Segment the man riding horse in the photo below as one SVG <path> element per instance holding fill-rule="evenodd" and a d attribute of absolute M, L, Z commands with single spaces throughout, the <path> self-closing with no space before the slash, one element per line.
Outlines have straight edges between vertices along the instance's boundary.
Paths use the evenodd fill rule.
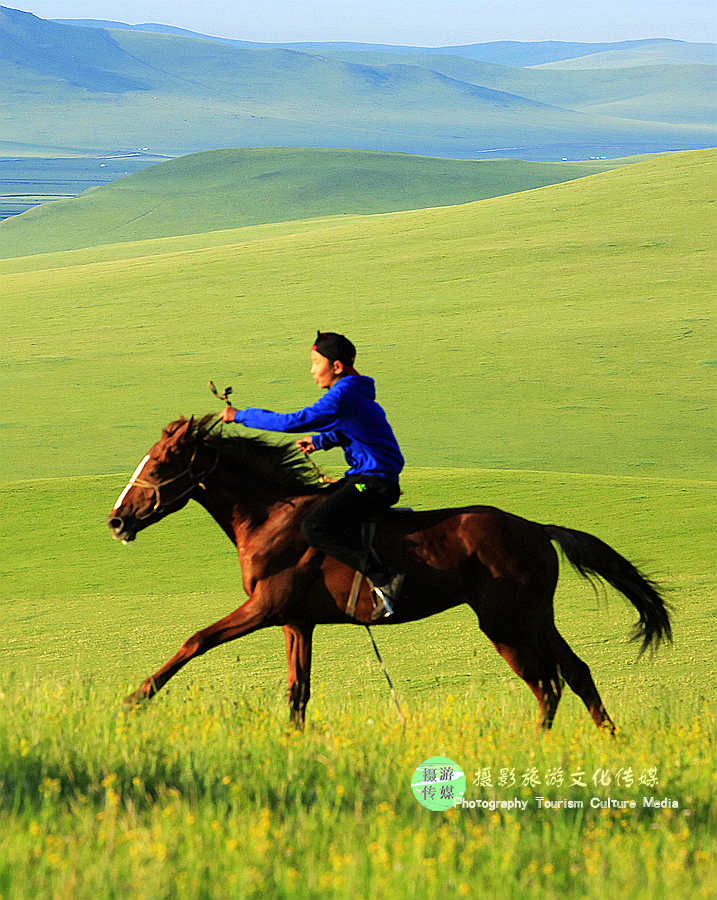
<path fill-rule="evenodd" d="M 371 583 L 374 597 L 386 616 L 392 615 L 405 576 L 383 566 L 362 540 L 360 523 L 383 512 L 396 503 L 400 495 L 399 476 L 405 462 L 383 408 L 375 400 L 374 379 L 359 374 L 354 365 L 356 350 L 351 341 L 341 334 L 319 331 L 311 352 L 311 374 L 317 386 L 327 392 L 314 403 L 296 412 L 284 414 L 257 408 L 235 409 L 229 405 L 223 412 L 224 422 L 236 422 L 255 429 L 288 433 L 314 429 L 316 433 L 299 439 L 296 444 L 306 454 L 341 446 L 350 469 L 327 497 L 310 511 L 301 524 L 301 532 L 310 545 L 365 575 Z"/>
<path fill-rule="evenodd" d="M 181 418 L 167 425 L 140 463 L 112 509 L 107 522 L 114 539 L 130 544 L 141 531 L 194 501 L 206 509 L 237 549 L 246 599 L 231 613 L 190 636 L 174 654 L 126 699 L 132 704 L 151 698 L 190 661 L 217 646 L 266 627 L 282 626 L 286 642 L 292 722 L 302 728 L 310 692 L 312 637 L 316 624 L 367 624 L 376 619 L 362 571 L 369 570 L 390 606 L 401 578 L 375 571 L 357 533 L 356 520 L 386 508 L 398 498 L 398 477 L 403 461 L 383 412 L 373 399 L 373 382 L 353 369 L 354 348 L 336 335 L 320 335 L 312 355 L 314 379 L 328 393 L 309 409 L 285 416 L 263 410 L 226 411 L 225 418 L 279 431 L 315 426 L 317 434 L 298 440 L 299 447 L 344 446 L 351 468 L 341 483 L 324 490 L 296 459 L 300 454 L 293 444 L 274 444 L 259 436 L 216 432 L 217 416 Z M 537 696 L 543 728 L 551 728 L 565 681 L 584 702 L 597 727 L 615 731 L 586 663 L 576 655 L 554 623 L 554 597 L 560 571 L 556 543 L 581 576 L 601 578 L 627 598 L 640 617 L 633 631 L 643 651 L 671 639 L 670 613 L 654 581 L 595 535 L 558 525 L 538 523 L 488 505 L 472 505 L 450 508 L 403 512 L 387 518 L 377 529 L 375 541 L 380 554 L 405 575 L 411 599 L 381 624 L 415 621 L 466 603 L 474 610 L 480 627 L 497 651 Z M 300 528 L 308 538 L 326 552 L 309 549 Z"/>

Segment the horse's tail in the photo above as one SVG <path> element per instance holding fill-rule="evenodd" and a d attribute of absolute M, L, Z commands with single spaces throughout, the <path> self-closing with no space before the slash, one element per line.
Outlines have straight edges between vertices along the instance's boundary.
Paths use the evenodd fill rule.
<path fill-rule="evenodd" d="M 662 641 L 672 642 L 672 633 L 668 606 L 658 591 L 658 585 L 647 577 L 634 565 L 601 540 L 585 532 L 554 525 L 546 525 L 545 530 L 550 538 L 559 545 L 569 561 L 581 575 L 589 579 L 595 576 L 601 577 L 626 597 L 639 612 L 639 620 L 633 628 L 631 640 L 642 640 L 640 656 L 649 648 L 656 650 Z"/>

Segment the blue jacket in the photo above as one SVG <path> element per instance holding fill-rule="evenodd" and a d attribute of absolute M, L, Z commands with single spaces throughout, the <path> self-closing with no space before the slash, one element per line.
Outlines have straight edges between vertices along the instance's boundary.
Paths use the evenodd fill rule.
<path fill-rule="evenodd" d="M 342 446 L 349 467 L 347 475 L 378 475 L 397 481 L 405 461 L 382 407 L 375 400 L 374 380 L 369 376 L 343 376 L 312 405 L 293 413 L 284 414 L 256 408 L 247 408 L 236 412 L 234 421 L 255 429 L 283 432 L 300 432 L 313 429 L 318 431 L 311 437 L 316 448 L 326 450 L 336 446 Z"/>

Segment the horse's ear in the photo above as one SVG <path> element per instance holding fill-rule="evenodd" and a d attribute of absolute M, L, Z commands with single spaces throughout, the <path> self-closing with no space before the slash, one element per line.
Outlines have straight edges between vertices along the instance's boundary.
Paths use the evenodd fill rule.
<path fill-rule="evenodd" d="M 162 430 L 163 436 L 168 437 L 172 436 L 182 425 L 184 421 L 184 417 L 180 416 L 179 418 L 171 422 L 166 426 Z"/>
<path fill-rule="evenodd" d="M 193 421 L 193 417 L 186 419 L 183 415 L 178 422 L 178 426 L 174 435 L 178 442 L 180 441 L 188 436 L 191 432 Z"/>
<path fill-rule="evenodd" d="M 173 442 L 180 440 L 191 432 L 194 422 L 194 416 L 188 420 L 182 415 L 178 419 L 172 422 L 164 428 L 162 434 L 165 439 L 173 439 Z"/>
<path fill-rule="evenodd" d="M 195 424 L 194 416 L 192 416 L 188 419 L 182 418 L 182 424 L 177 433 L 177 441 L 182 442 L 192 437 Z"/>

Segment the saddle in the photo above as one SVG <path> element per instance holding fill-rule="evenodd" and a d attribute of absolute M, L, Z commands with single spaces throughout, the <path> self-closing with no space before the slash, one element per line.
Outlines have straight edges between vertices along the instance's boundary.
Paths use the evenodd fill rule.
<path fill-rule="evenodd" d="M 379 516 L 374 517 L 361 523 L 361 537 L 363 549 L 372 556 L 378 565 L 383 568 L 384 564 L 374 546 L 374 540 L 378 524 L 392 517 L 394 513 L 413 512 L 413 507 L 392 507 Z M 353 618 L 364 579 L 368 585 L 373 602 L 372 621 L 383 615 L 384 609 L 381 603 L 377 603 L 373 591 L 373 583 L 365 574 L 357 570 L 354 575 L 346 608 L 346 614 Z"/>

